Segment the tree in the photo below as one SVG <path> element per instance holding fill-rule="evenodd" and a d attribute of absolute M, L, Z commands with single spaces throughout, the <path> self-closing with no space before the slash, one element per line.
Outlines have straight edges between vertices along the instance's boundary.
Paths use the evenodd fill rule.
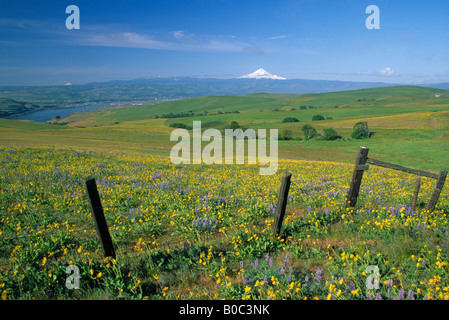
<path fill-rule="evenodd" d="M 233 121 L 230 123 L 229 129 L 232 129 L 233 130 L 241 128 L 239 124 L 237 123 L 239 122 Z"/>
<path fill-rule="evenodd" d="M 283 130 L 283 131 L 279 137 L 278 140 L 291 140 L 293 139 L 292 132 L 291 130 L 285 129 L 287 130 Z"/>
<path fill-rule="evenodd" d="M 325 130 L 324 128 L 324 133 L 323 140 L 336 140 L 341 138 L 341 136 L 332 128 L 326 128 Z"/>
<path fill-rule="evenodd" d="M 317 121 L 326 119 L 323 117 L 325 116 L 319 115 L 315 115 L 312 117 L 312 121 Z"/>
<path fill-rule="evenodd" d="M 303 126 L 301 130 L 303 131 L 304 135 L 306 140 L 309 140 L 319 135 L 316 129 L 310 125 L 308 124 L 307 124 Z"/>
<path fill-rule="evenodd" d="M 189 130 L 193 129 L 191 127 L 183 123 L 173 123 L 169 125 L 169 127 L 178 128 L 180 128 Z"/>
<path fill-rule="evenodd" d="M 282 122 L 284 123 L 291 122 L 299 122 L 299 120 L 297 118 L 293 117 L 287 117 L 285 118 L 284 118 Z"/>
<path fill-rule="evenodd" d="M 362 139 L 369 138 L 371 135 L 370 128 L 369 130 L 368 122 L 364 121 L 360 121 L 362 122 L 357 122 L 353 127 L 353 131 L 351 135 L 352 138 L 357 139 Z"/>

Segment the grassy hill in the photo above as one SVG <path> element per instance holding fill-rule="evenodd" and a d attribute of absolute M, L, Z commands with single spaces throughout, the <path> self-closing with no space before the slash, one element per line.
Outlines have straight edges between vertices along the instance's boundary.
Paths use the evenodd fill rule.
<path fill-rule="evenodd" d="M 10 99 L 0 98 L 0 118 L 5 118 L 18 113 L 26 113 L 40 110 L 42 107 L 36 104 L 21 101 L 17 101 L 13 99 Z"/>
<path fill-rule="evenodd" d="M 0 120 L 1 143 L 8 144 L 70 145 L 89 148 L 158 151 L 166 154 L 175 143 L 169 141 L 169 134 L 174 129 L 168 126 L 176 122 L 192 126 L 192 121 L 200 119 L 203 128 L 216 128 L 221 130 L 229 126 L 232 121 L 237 121 L 242 127 L 257 129 L 278 129 L 280 134 L 289 129 L 293 140 L 279 141 L 279 157 L 284 158 L 326 160 L 352 163 L 359 146 L 363 145 L 372 148 L 371 154 L 379 159 L 420 168 L 437 170 L 448 167 L 446 160 L 449 156 L 447 145 L 449 134 L 449 92 L 429 88 L 413 86 L 391 87 L 327 93 L 298 95 L 292 94 L 269 94 L 261 93 L 238 97 L 232 96 L 208 96 L 168 102 L 152 105 L 81 113 L 59 120 L 67 125 L 43 124 Z M 321 132 L 327 128 L 334 128 L 343 139 L 333 141 L 305 140 L 301 127 L 308 123 Z M 370 139 L 360 140 L 351 139 L 353 125 L 360 121 L 367 121 L 374 134 Z M 322 115 L 326 120 L 312 121 L 313 115 Z M 287 117 L 297 118 L 299 122 L 282 122 Z M 442 95 L 438 98 L 433 95 L 437 92 Z"/>
<path fill-rule="evenodd" d="M 0 119 L 0 288 L 2 299 L 155 299 L 195 299 L 257 299 L 408 300 L 449 299 L 449 262 L 448 231 L 449 195 L 446 183 L 434 212 L 425 209 L 435 185 L 434 179 L 423 177 L 416 210 L 410 207 L 416 176 L 407 173 L 371 166 L 365 173 L 356 208 L 348 208 L 346 199 L 356 153 L 361 145 L 370 147 L 370 157 L 423 169 L 448 169 L 449 98 L 447 90 L 437 99 L 433 89 L 414 87 L 395 87 L 309 95 L 288 95 L 254 94 L 242 97 L 212 96 L 141 107 L 105 110 L 74 115 L 53 123 Z M 171 124 L 175 122 L 191 125 L 193 120 L 201 120 L 203 127 L 224 129 L 234 120 L 244 127 L 289 130 L 294 139 L 279 141 L 279 170 L 275 175 L 260 175 L 256 165 L 174 165 L 167 156 L 174 142 L 170 142 Z M 86 192 L 85 180 L 88 176 L 96 179 L 106 220 L 118 259 L 104 258 Z M 280 235 L 273 234 L 274 212 L 278 197 L 281 178 L 285 171 L 293 173 L 286 211 Z M 333 127 L 343 138 L 335 141 L 305 140 L 301 128 L 305 124 L 313 125 L 319 132 Z M 367 121 L 374 135 L 367 140 L 351 139 L 352 126 L 359 121 Z M 69 264 L 79 269 L 80 287 L 76 291 L 66 288 Z M 371 266 L 378 266 L 379 288 L 375 290 L 367 284 Z M 300 122 L 282 122 L 286 117 L 297 118 Z M 313 121 L 313 115 L 322 114 L 325 120 Z M 324 160 L 328 161 L 289 160 L 285 158 Z"/>

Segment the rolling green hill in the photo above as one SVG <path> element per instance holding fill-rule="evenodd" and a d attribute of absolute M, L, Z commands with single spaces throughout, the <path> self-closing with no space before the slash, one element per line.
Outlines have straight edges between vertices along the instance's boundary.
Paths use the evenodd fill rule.
<path fill-rule="evenodd" d="M 203 128 L 225 129 L 233 121 L 237 121 L 242 127 L 257 129 L 278 129 L 280 135 L 289 129 L 292 140 L 279 141 L 279 157 L 284 158 L 327 160 L 346 162 L 353 162 L 359 146 L 363 145 L 371 148 L 370 154 L 382 160 L 424 169 L 438 170 L 443 168 L 448 169 L 449 148 L 447 148 L 449 133 L 449 92 L 431 88 L 412 86 L 400 86 L 316 94 L 271 94 L 261 93 L 242 96 L 208 96 L 168 102 L 152 105 L 81 113 L 59 120 L 66 125 L 45 124 L 0 120 L 0 144 L 72 145 L 77 147 L 119 150 L 123 149 L 167 154 L 174 142 L 170 142 L 171 123 L 182 123 L 191 127 L 193 120 L 200 120 Z M 333 141 L 305 140 L 301 127 L 309 123 L 321 133 L 327 128 L 334 128 L 343 139 Z M 354 124 L 360 121 L 367 121 L 374 134 L 370 139 L 358 140 L 350 138 Z M 296 118 L 300 122 L 282 122 L 286 117 Z M 312 121 L 313 115 L 322 115 L 324 120 Z M 437 91 L 442 96 L 436 97 Z"/>
<path fill-rule="evenodd" d="M 15 114 L 32 112 L 35 111 L 42 109 L 42 107 L 36 104 L 21 101 L 17 101 L 13 99 L 4 99 L 0 98 L 0 118 L 5 118 Z"/>

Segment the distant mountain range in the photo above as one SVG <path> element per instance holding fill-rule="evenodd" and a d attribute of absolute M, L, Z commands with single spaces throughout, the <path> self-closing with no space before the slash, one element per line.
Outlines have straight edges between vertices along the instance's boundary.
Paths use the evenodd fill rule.
<path fill-rule="evenodd" d="M 382 87 L 399 86 L 405 86 L 410 85 L 415 86 L 428 87 L 443 90 L 449 90 L 449 83 L 421 84 L 402 84 L 398 83 L 394 84 L 381 82 L 363 82 L 334 80 L 287 79 L 278 75 L 274 75 L 261 68 L 254 72 L 237 78 L 228 79 L 212 78 L 176 77 L 164 78 L 144 78 L 129 80 L 115 80 L 103 82 L 97 82 L 86 84 L 89 85 L 101 86 L 118 85 L 151 85 L 162 88 L 166 86 L 175 84 L 179 89 L 186 88 L 196 88 L 199 92 L 194 96 L 213 95 L 244 95 L 254 93 L 286 93 L 297 94 L 331 92 L 354 90 Z M 186 93 L 194 94 L 189 89 Z M 285 80 L 283 81 L 272 81 L 274 80 Z"/>
<path fill-rule="evenodd" d="M 230 79 L 204 78 L 177 77 L 175 78 L 158 78 L 126 80 L 117 80 L 99 83 L 91 83 L 87 85 L 102 87 L 113 85 L 126 87 L 131 86 L 138 86 L 156 88 L 161 89 L 160 96 L 169 91 L 169 87 L 174 88 L 185 97 L 190 97 L 212 95 L 243 95 L 257 93 L 302 94 L 332 92 L 395 86 L 406 86 L 411 84 L 395 84 L 380 82 L 357 82 L 351 81 L 329 80 L 287 79 L 283 78 L 283 80 L 268 78 L 255 78 L 243 77 Z M 438 83 L 436 84 L 413 84 L 412 86 L 428 87 L 443 90 L 449 90 L 449 83 Z"/>
<path fill-rule="evenodd" d="M 171 88 L 175 88 L 179 91 L 185 90 L 183 96 L 225 95 L 244 95 L 254 93 L 285 93 L 298 94 L 327 92 L 352 90 L 370 88 L 393 86 L 398 84 L 390 84 L 379 82 L 357 82 L 326 80 L 286 79 L 282 81 L 277 81 L 280 79 L 264 78 L 240 78 L 228 79 L 206 78 L 175 77 L 177 78 L 157 78 L 145 79 L 123 80 L 116 80 L 99 83 L 91 83 L 83 86 L 103 87 L 114 86 L 124 86 L 122 87 L 136 86 L 157 88 L 161 89 L 161 96 Z M 73 84 L 72 88 L 77 86 Z"/>
<path fill-rule="evenodd" d="M 286 78 L 271 74 L 271 73 L 263 69 L 264 68 L 260 68 L 254 72 L 240 77 L 242 79 L 248 78 L 251 79 L 263 79 L 282 80 L 286 80 Z"/>

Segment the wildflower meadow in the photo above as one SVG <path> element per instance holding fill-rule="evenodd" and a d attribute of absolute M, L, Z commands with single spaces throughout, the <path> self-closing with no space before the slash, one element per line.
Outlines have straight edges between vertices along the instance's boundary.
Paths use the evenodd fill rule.
<path fill-rule="evenodd" d="M 80 149 L 40 147 L 0 147 L 0 299 L 9 300 L 35 299 L 248 299 L 391 300 L 449 300 L 448 232 L 449 192 L 444 188 L 434 212 L 424 209 L 434 186 L 434 180 L 423 177 L 416 210 L 411 208 L 415 177 L 409 174 L 372 166 L 365 174 L 356 208 L 348 208 L 345 203 L 354 165 L 329 162 L 289 160 L 279 160 L 279 171 L 273 176 L 262 176 L 257 165 L 173 165 L 168 157 L 132 152 L 105 152 Z M 84 183 L 90 177 L 95 177 L 117 258 L 104 257 L 96 230 Z M 272 227 L 282 174 L 287 171 L 293 173 L 284 222 L 279 236 L 273 236 Z M 70 265 L 79 270 L 79 288 L 68 285 L 73 275 Z"/>

